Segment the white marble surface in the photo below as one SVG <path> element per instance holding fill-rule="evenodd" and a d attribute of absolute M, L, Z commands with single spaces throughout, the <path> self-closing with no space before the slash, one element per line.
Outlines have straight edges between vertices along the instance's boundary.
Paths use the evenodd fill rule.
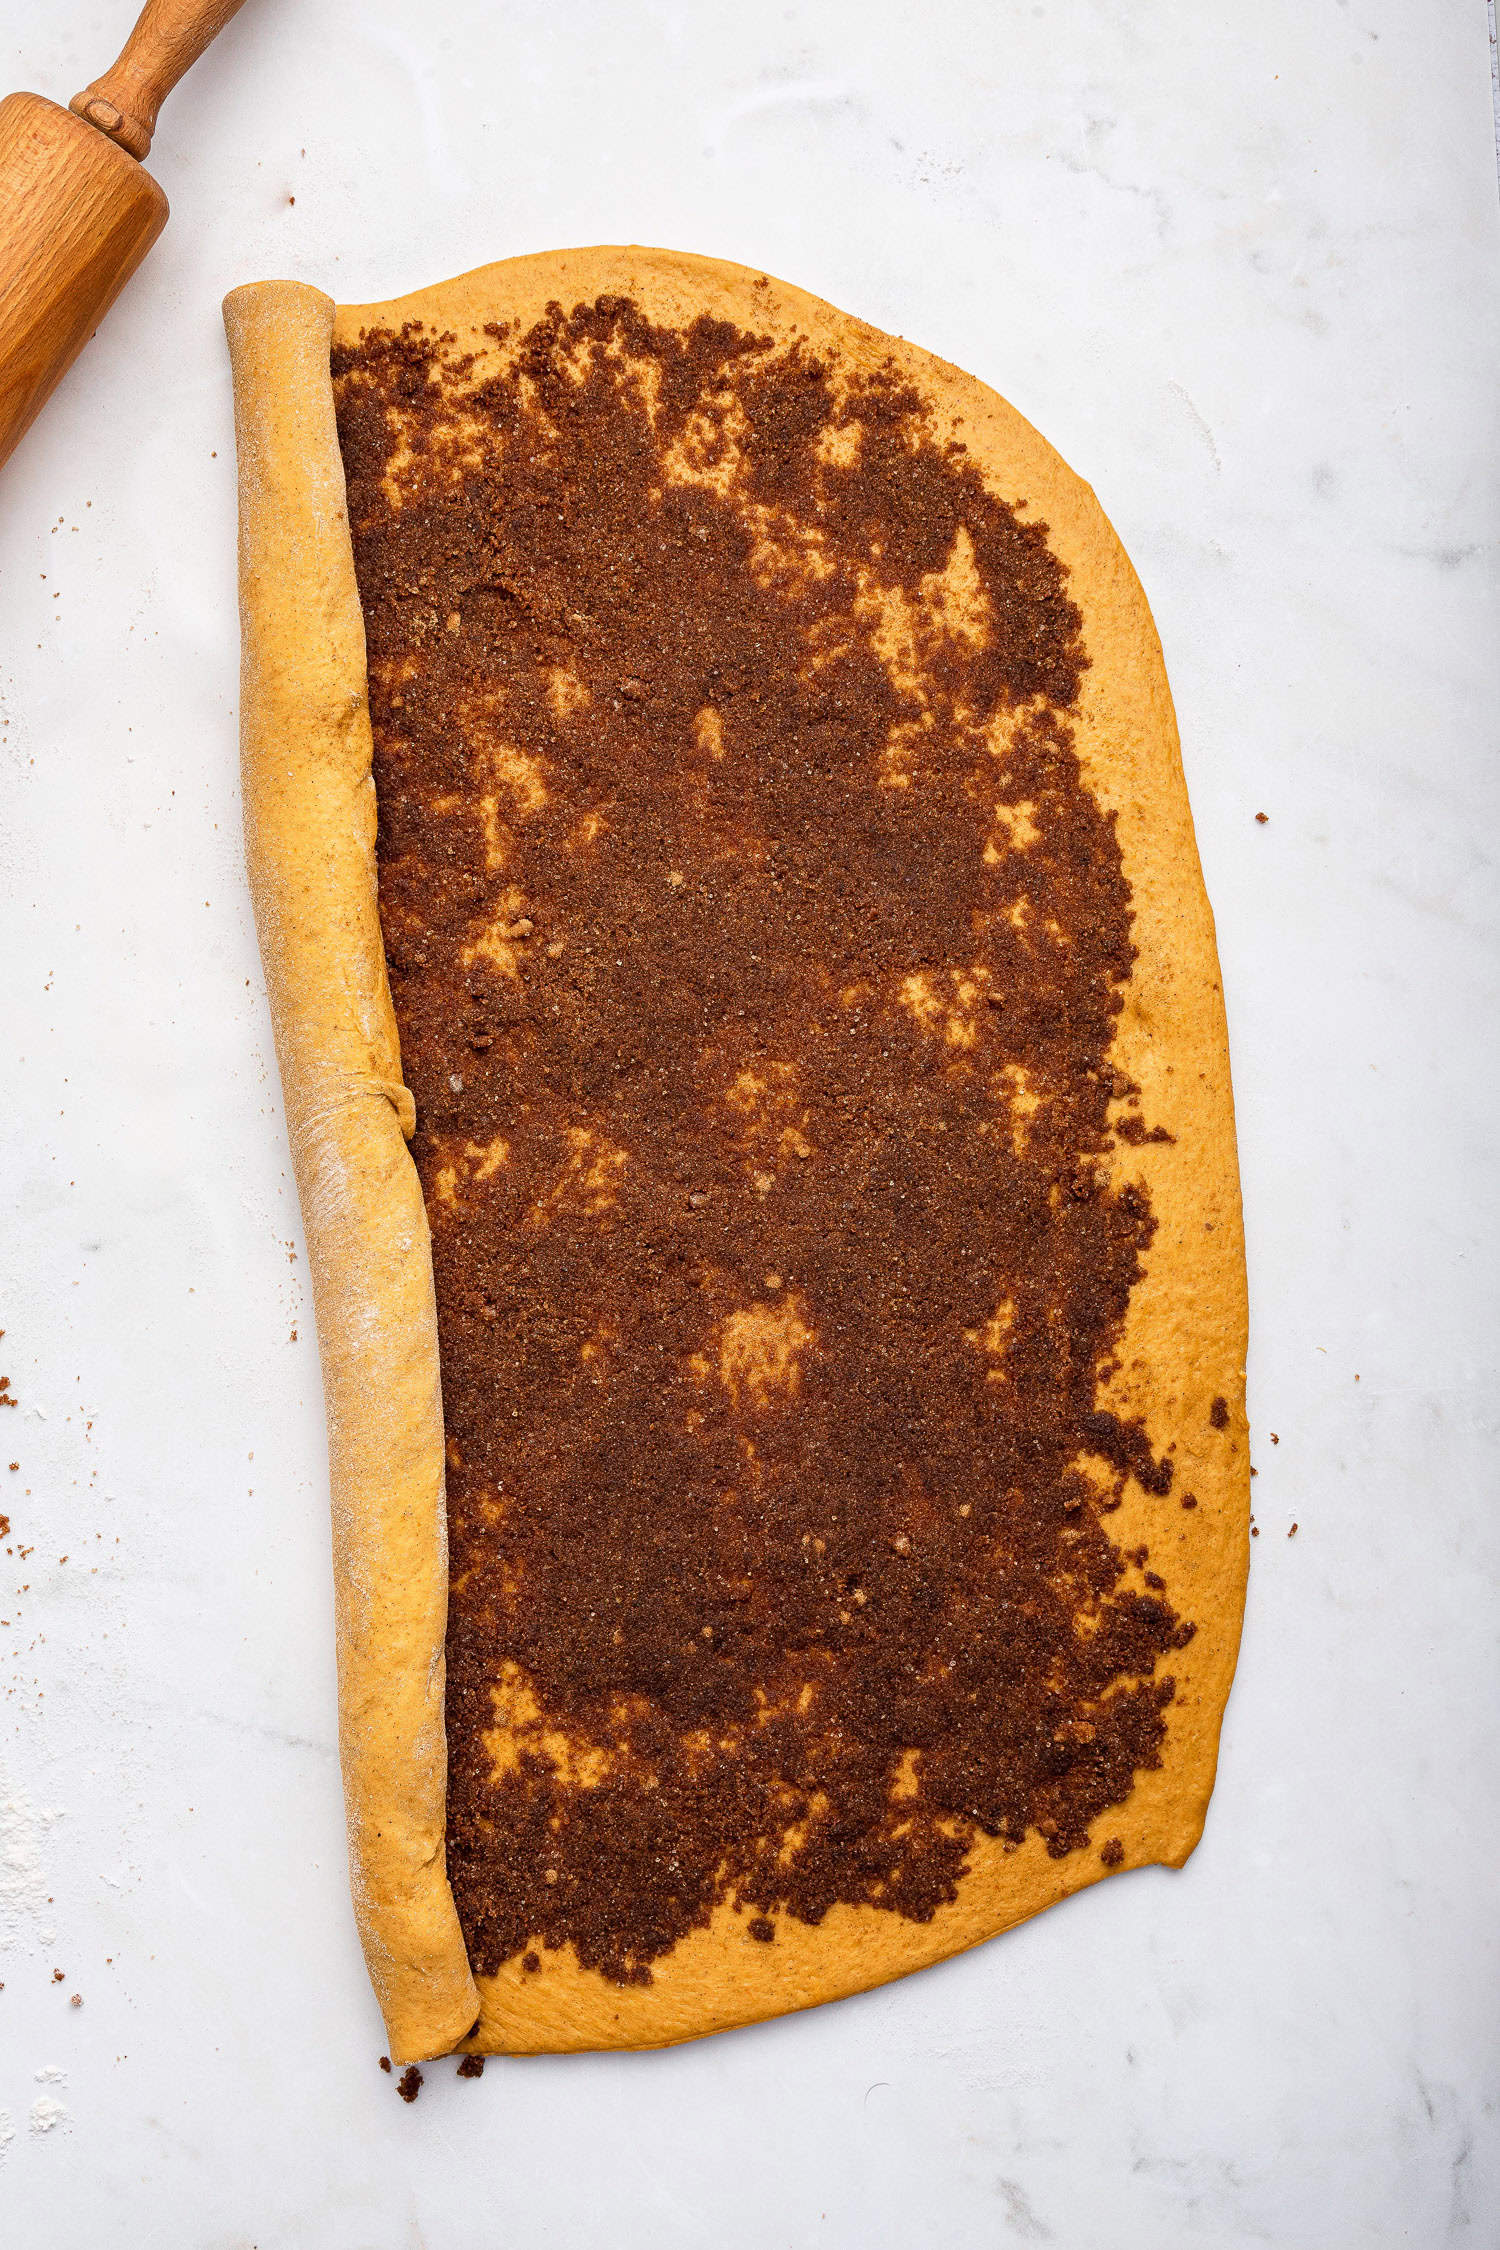
<path fill-rule="evenodd" d="M 1366 2250 L 1500 2242 L 1496 1941 L 1496 709 L 1497 199 L 1484 0 L 949 0 L 593 0 L 254 0 L 166 111 L 153 162 L 176 208 L 162 245 L 0 482 L 0 1363 L 23 1403 L 0 1420 L 0 1969 L 0 2235 L 8 2249 L 481 2250 L 608 2242 L 627 2250 L 960 2250 L 1052 2242 L 1069 2250 Z M 383 2041 L 349 1927 L 335 1761 L 322 1436 L 310 1311 L 237 839 L 232 435 L 217 301 L 234 282 L 284 272 L 366 299 L 523 249 L 625 238 L 716 252 L 776 271 L 967 366 L 1006 392 L 1095 484 L 1146 580 L 1169 656 L 1229 995 L 1249 1226 L 1258 1523 L 1247 1630 L 1208 1835 L 1187 1871 L 1123 1877 L 956 1963 L 836 2008 L 656 2057 L 493 2064 L 478 2086 L 437 2065 L 412 2110 L 373 2067 Z M 65 98 L 112 54 L 128 9 L 112 0 L 10 10 L 0 78 Z"/>

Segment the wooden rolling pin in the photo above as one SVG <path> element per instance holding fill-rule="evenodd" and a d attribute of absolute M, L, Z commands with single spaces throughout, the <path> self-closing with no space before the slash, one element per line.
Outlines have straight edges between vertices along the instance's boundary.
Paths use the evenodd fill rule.
<path fill-rule="evenodd" d="M 32 93 L 19 92 L 0 101 L 0 464 L 4 460 L 166 224 L 167 197 L 140 161 L 149 151 L 160 103 L 241 5 L 243 0 L 148 0 L 114 67 L 73 98 L 68 110 Z"/>

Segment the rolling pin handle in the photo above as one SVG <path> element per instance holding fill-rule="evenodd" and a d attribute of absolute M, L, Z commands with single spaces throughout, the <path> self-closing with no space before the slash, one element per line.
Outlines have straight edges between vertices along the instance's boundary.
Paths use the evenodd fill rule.
<path fill-rule="evenodd" d="M 68 107 L 138 160 L 149 153 L 161 102 L 242 4 L 242 0 L 148 0 L 116 62 L 110 69 L 73 98 Z"/>

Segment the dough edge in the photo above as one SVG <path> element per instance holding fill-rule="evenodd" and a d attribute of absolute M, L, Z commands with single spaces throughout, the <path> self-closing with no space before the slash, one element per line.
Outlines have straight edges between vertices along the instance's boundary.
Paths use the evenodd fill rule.
<path fill-rule="evenodd" d="M 1249 1469 L 1244 1407 L 1246 1289 L 1227 1039 L 1212 918 L 1201 879 L 1165 666 L 1145 595 L 1094 494 L 1015 410 L 975 378 L 756 271 L 682 253 L 631 247 L 561 251 L 508 260 L 381 304 L 339 307 L 299 283 L 256 284 L 226 299 L 240 435 L 247 848 L 304 1213 L 327 1388 L 339 1609 L 340 1717 L 356 1914 L 397 2061 L 443 2052 L 522 2053 L 663 2045 L 848 1995 L 944 1958 L 1010 1927 L 1110 1873 L 1092 1850 L 1053 1861 L 1035 1834 L 1016 1850 L 980 1837 L 956 1900 L 923 1925 L 871 1908 L 836 1907 L 816 1929 L 781 1915 L 774 1946 L 752 1944 L 730 1905 L 655 1966 L 650 1987 L 617 1989 L 560 1952 L 529 1976 L 513 1961 L 477 1985 L 470 1977 L 443 1864 L 442 1646 L 447 1587 L 436 1331 L 425 1215 L 397 1120 L 399 1060 L 375 905 L 374 816 L 363 643 L 326 358 L 328 341 L 416 319 L 482 348 L 486 320 L 534 320 L 549 301 L 629 294 L 658 322 L 709 313 L 784 339 L 793 329 L 869 365 L 896 357 L 1004 498 L 1027 500 L 1071 573 L 1092 659 L 1074 728 L 1089 782 L 1115 812 L 1141 947 L 1114 1050 L 1176 1142 L 1119 1152 L 1116 1172 L 1148 1183 L 1159 1223 L 1145 1278 L 1134 1294 L 1112 1409 L 1148 1411 L 1154 1443 L 1175 1439 L 1173 1496 L 1153 1503 L 1133 1485 L 1110 1533 L 1122 1547 L 1146 1538 L 1175 1604 L 1199 1629 L 1170 1667 L 1177 1681 L 1162 1768 L 1141 1774 L 1128 1802 L 1095 1825 L 1122 1842 L 1122 1867 L 1183 1864 L 1201 1836 L 1238 1644 L 1248 1561 Z M 306 1052 L 332 997 L 355 986 L 373 1004 L 380 1035 L 351 1060 L 356 1091 L 338 1112 L 349 1214 L 331 1221 L 318 1151 L 328 1112 Z M 404 1411 L 370 1415 L 371 1390 L 344 1367 L 347 1339 L 373 1316 L 412 1393 Z M 318 926 L 289 940 L 277 902 L 334 821 L 340 844 L 315 871 L 326 907 Z M 284 762 L 278 790 L 266 773 L 301 725 L 312 768 L 338 734 L 347 802 L 335 802 Z M 320 536 L 298 543 L 266 518 L 302 498 L 299 475 L 326 494 Z M 315 688 L 299 709 L 267 686 L 264 655 L 251 665 L 251 633 Z M 375 1274 L 347 1253 L 354 1210 L 388 1238 L 392 1262 Z M 312 608 L 336 613 L 337 631 L 313 648 Z M 380 1646 L 366 1589 L 382 1581 Z M 371 1506 L 371 1475 L 404 1498 Z M 290 821 L 267 814 L 266 798 L 296 800 Z M 1222 1395 L 1229 1427 L 1213 1430 L 1208 1408 Z"/>

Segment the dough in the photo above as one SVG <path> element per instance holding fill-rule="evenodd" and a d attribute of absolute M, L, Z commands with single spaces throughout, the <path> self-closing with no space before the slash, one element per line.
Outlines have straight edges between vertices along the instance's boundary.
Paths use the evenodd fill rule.
<path fill-rule="evenodd" d="M 479 2007 L 446 1879 L 444 1853 L 443 1633 L 447 1594 L 440 1397 L 430 1255 L 420 1189 L 402 1137 L 414 1127 L 413 1102 L 403 1086 L 376 909 L 371 744 L 364 683 L 364 638 L 350 550 L 328 372 L 329 302 L 294 283 L 237 289 L 224 306 L 234 371 L 240 506 L 242 772 L 248 871 L 262 950 L 311 1269 L 327 1408 L 334 1538 L 341 1744 L 355 1906 L 366 1958 L 398 2061 L 442 2052 L 473 2025 Z"/>
<path fill-rule="evenodd" d="M 266 283 L 227 300 L 240 442 L 247 844 L 308 1238 L 328 1396 L 339 1603 L 341 1725 L 356 1905 L 394 2056 L 659 2044 L 835 1997 L 945 1957 L 1122 1866 L 1183 1862 L 1200 1835 L 1237 1646 L 1247 1552 L 1243 1259 L 1222 1001 L 1166 681 L 1147 602 L 1093 496 L 1011 408 L 970 378 L 763 275 L 655 250 L 590 250 L 512 261 L 384 306 L 340 308 L 297 284 Z M 439 1324 L 455 1524 L 451 1855 L 469 1951 L 446 1877 L 442 1716 L 446 1558 Z M 388 949 L 421 1117 L 416 1149 L 438 1240 L 439 1305 L 385 967 Z M 367 684 L 380 735 L 382 949 Z M 331 325 L 346 452 L 334 430 Z M 701 1533 L 683 1495 L 707 1484 Z"/>

